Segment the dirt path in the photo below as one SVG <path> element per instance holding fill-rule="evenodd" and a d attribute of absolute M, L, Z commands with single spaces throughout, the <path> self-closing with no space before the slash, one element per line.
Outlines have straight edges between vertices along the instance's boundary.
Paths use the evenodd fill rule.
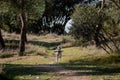
<path fill-rule="evenodd" d="M 72 70 L 63 70 L 57 73 L 64 76 L 63 77 L 63 78 L 59 80 L 90 80 L 90 76 L 82 75 L 78 75 L 78 71 Z"/>
<path fill-rule="evenodd" d="M 91 77 L 86 75 L 84 75 L 80 74 L 82 75 L 78 74 L 80 72 L 76 70 L 70 70 L 66 69 L 63 67 L 59 65 L 55 65 L 54 62 L 49 63 L 51 64 L 43 65 L 38 66 L 41 67 L 45 70 L 47 70 L 54 73 L 54 75 L 58 76 L 59 78 L 59 80 L 91 80 Z"/>
<path fill-rule="evenodd" d="M 41 71 L 52 72 L 53 74 L 53 76 L 57 76 L 59 79 L 57 80 L 91 80 L 90 77 L 90 76 L 79 74 L 78 75 L 79 71 L 75 70 L 70 70 L 66 69 L 60 65 L 56 65 L 55 62 L 51 62 L 48 64 L 43 64 L 35 65 L 31 66 L 33 70 L 34 68 L 37 73 L 37 71 Z M 18 58 L 11 58 L 3 60 L 5 61 L 4 63 L 8 62 L 6 63 L 8 63 L 12 62 L 16 60 L 26 59 L 28 57 L 18 57 L 20 58 L 16 57 Z M 2 60 L 0 60 L 0 62 L 2 62 L 4 61 Z M 2 63 L 0 63 L 1 65 Z"/>

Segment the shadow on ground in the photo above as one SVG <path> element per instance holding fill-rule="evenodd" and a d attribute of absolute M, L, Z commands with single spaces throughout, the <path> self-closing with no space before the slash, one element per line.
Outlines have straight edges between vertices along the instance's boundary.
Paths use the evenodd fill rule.
<path fill-rule="evenodd" d="M 12 79 L 17 76 L 23 76 L 30 75 L 34 76 L 39 75 L 46 73 L 48 73 L 53 72 L 51 73 L 62 71 L 63 69 L 62 70 L 61 66 L 53 64 L 46 64 L 36 65 L 32 65 L 22 64 L 24 65 L 18 64 L 4 64 L 4 66 L 5 66 L 3 70 L 5 72 L 5 76 L 6 75 L 11 79 Z"/>
<path fill-rule="evenodd" d="M 51 49 L 51 50 L 55 49 L 58 45 L 60 45 L 61 42 L 49 42 L 37 41 L 29 41 L 27 42 L 34 45 L 46 47 L 47 49 Z"/>
<path fill-rule="evenodd" d="M 19 47 L 19 40 L 5 40 L 5 44 L 7 49 L 18 49 Z"/>
<path fill-rule="evenodd" d="M 77 63 L 66 63 L 60 64 L 60 65 L 69 70 L 75 70 L 78 72 L 74 75 L 82 76 L 86 75 L 87 76 L 91 76 L 89 75 L 96 76 L 107 75 L 111 75 L 115 74 L 120 73 L 120 67 L 115 66 L 103 65 L 99 65 L 91 64 L 88 62 L 81 62 Z"/>
<path fill-rule="evenodd" d="M 18 65 L 12 64 L 7 64 L 3 65 L 5 66 L 4 70 L 7 76 L 8 75 L 12 76 L 13 79 L 16 76 L 20 76 L 31 75 L 35 76 L 36 75 L 40 75 L 44 73 L 50 73 L 48 72 L 54 73 L 58 73 L 62 71 L 70 71 L 68 70 L 74 71 L 75 69 L 76 73 L 71 75 L 67 74 L 63 74 L 63 76 L 69 76 L 67 77 L 72 76 L 89 76 L 93 75 L 91 76 L 96 76 L 100 75 L 98 76 L 107 75 L 111 75 L 115 74 L 120 73 L 120 67 L 116 67 L 104 66 L 96 65 L 85 63 L 81 62 L 83 63 L 71 63 L 67 64 L 69 63 L 59 64 L 47 64 L 35 65 L 31 65 L 23 64 L 25 65 L 17 64 Z M 62 74 L 58 75 L 60 74 L 57 75 L 59 76 Z M 62 66 L 64 67 L 61 67 Z"/>
<path fill-rule="evenodd" d="M 57 46 L 61 44 L 61 42 L 51 42 L 37 41 L 29 41 L 26 43 L 39 46 L 47 47 L 45 48 L 50 49 L 52 50 L 56 48 Z M 19 40 L 5 40 L 6 46 L 7 48 L 12 49 L 18 49 L 19 44 Z"/>

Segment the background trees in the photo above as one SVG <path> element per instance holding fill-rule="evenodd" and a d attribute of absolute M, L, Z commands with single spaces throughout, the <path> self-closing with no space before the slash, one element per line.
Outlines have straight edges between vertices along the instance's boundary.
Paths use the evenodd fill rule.
<path fill-rule="evenodd" d="M 97 8 L 93 6 L 92 7 L 90 6 L 82 6 L 82 7 L 80 6 L 76 7 L 76 9 L 73 15 L 72 14 L 73 23 L 73 27 L 71 29 L 71 33 L 76 40 L 80 40 L 82 42 L 80 43 L 85 43 L 85 44 L 90 42 L 93 41 L 94 41 L 97 47 L 101 47 L 108 53 L 116 51 L 119 51 L 120 50 L 119 41 L 119 35 L 120 35 L 119 31 L 120 31 L 118 27 L 120 27 L 119 24 L 120 24 L 119 19 L 120 17 L 119 12 L 120 12 L 116 6 L 114 6 L 110 1 L 109 7 L 108 5 L 105 9 L 105 6 L 99 13 L 99 8 Z"/>
<path fill-rule="evenodd" d="M 64 32 L 65 25 L 70 18 L 71 14 L 73 13 L 74 10 L 74 7 L 76 4 L 82 4 L 84 2 L 84 3 L 90 3 L 91 1 L 94 1 L 94 0 L 88 0 L 88 1 L 84 1 L 84 0 L 71 0 L 70 2 L 69 0 L 44 0 L 41 2 L 44 3 L 44 1 L 45 1 L 45 4 L 41 4 L 41 7 L 37 8 L 37 10 L 39 10 L 37 13 L 34 10 L 33 8 L 29 8 L 29 9 L 27 9 L 27 10 L 30 14 L 26 14 L 29 15 L 29 16 L 33 14 L 33 12 L 32 12 L 32 14 L 31 13 L 30 11 L 34 11 L 34 13 L 36 13 L 37 16 L 36 17 L 35 16 L 34 17 L 32 16 L 32 17 L 28 17 L 29 19 L 28 19 L 28 22 L 27 25 L 29 26 L 28 31 L 30 33 L 48 32 L 49 33 L 49 32 L 52 32 L 52 33 L 63 34 Z M 13 31 L 18 33 L 20 33 L 20 29 L 17 24 L 19 24 L 17 23 L 16 25 L 16 22 L 15 21 L 12 21 L 13 22 L 12 24 L 10 24 L 7 26 L 7 29 L 8 29 L 13 32 Z M 11 20 L 13 18 L 9 19 L 11 15 L 12 16 L 11 13 L 13 14 L 14 13 L 15 14 L 16 13 L 14 9 L 14 12 L 13 12 L 13 9 L 9 11 L 8 20 Z M 38 14 L 37 14 L 38 12 L 42 12 L 43 10 L 44 12 L 43 15 L 41 14 L 40 15 L 42 15 L 42 17 L 39 17 L 39 20 L 38 20 Z M 35 1 L 34 1 L 34 3 L 32 2 L 33 4 L 31 6 L 34 5 Z M 25 4 L 29 6 L 30 4 Z M 44 11 L 44 7 L 45 7 L 45 11 Z M 16 8 L 19 11 L 17 7 Z M 16 17 L 18 17 L 18 15 Z M 11 2 L 11 1 L 8 1 Z M 19 3 L 20 6 L 20 3 Z M 15 23 L 13 24 L 13 23 Z M 14 3 L 14 2 L 13 2 Z M 30 9 L 31 9 L 31 10 Z M 32 10 L 33 9 L 33 10 Z M 11 11 L 12 11 L 12 12 Z M 15 17 L 15 16 L 14 16 Z M 11 22 L 11 21 L 10 21 Z M 11 28 L 12 27 L 12 28 Z"/>
<path fill-rule="evenodd" d="M 45 0 L 45 10 L 43 15 L 42 18 L 40 18 L 37 24 L 38 24 L 39 28 L 39 30 L 47 31 L 50 32 L 59 34 L 63 34 L 64 32 L 65 25 L 70 18 L 70 15 L 73 13 L 75 4 L 78 4 L 83 2 L 83 0 Z"/>
<path fill-rule="evenodd" d="M 71 32 L 75 39 L 85 43 L 87 42 L 88 43 L 94 40 L 96 45 L 97 46 L 104 47 L 102 48 L 106 49 L 105 45 L 106 46 L 112 51 L 112 50 L 106 42 L 112 42 L 116 48 L 116 50 L 119 50 L 119 48 L 116 42 L 118 42 L 119 41 L 114 41 L 115 37 L 119 35 L 119 21 L 120 23 L 119 16 L 119 1 L 115 0 L 113 0 L 107 3 L 106 4 L 107 0 L 103 0 L 103 2 L 96 2 L 93 0 L 83 1 L 85 0 L 47 0 L 43 1 L 39 0 L 30 0 L 32 1 L 26 0 L 1 0 L 0 3 L 2 8 L 0 10 L 0 18 L 1 18 L 0 22 L 1 28 L 10 32 L 15 32 L 20 33 L 21 31 L 21 37 L 20 44 L 19 49 L 20 47 L 20 54 L 18 55 L 23 55 L 23 54 L 25 50 L 25 42 L 27 42 L 27 36 L 26 38 L 27 29 L 29 33 L 35 33 L 46 32 L 51 33 L 62 34 L 64 33 L 64 29 L 67 22 L 71 17 L 70 17 L 72 14 L 72 18 L 74 22 L 72 29 L 71 27 Z M 87 5 L 83 5 L 84 2 Z M 93 3 L 97 5 L 98 6 L 93 5 Z M 77 5 L 75 8 L 74 6 L 77 4 Z M 43 11 L 43 15 L 42 13 Z"/>

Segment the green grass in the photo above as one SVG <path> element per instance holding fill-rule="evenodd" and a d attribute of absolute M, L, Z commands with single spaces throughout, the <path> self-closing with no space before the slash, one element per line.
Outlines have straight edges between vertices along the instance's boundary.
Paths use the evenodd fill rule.
<path fill-rule="evenodd" d="M 119 58 L 119 54 L 111 55 L 103 54 L 105 55 L 98 55 L 97 52 L 95 56 L 95 54 L 86 54 L 82 53 L 82 48 L 78 47 L 71 47 L 67 48 L 64 48 L 63 51 L 63 55 L 62 57 L 59 65 L 64 67 L 66 69 L 71 70 L 75 70 L 77 71 L 77 75 L 82 76 L 90 76 L 91 79 L 89 80 L 103 80 L 110 79 L 114 80 L 117 79 L 119 80 L 120 78 L 120 67 Z M 9 75 L 10 78 L 14 78 L 16 80 L 20 79 L 21 80 L 29 79 L 30 80 L 35 79 L 35 80 L 39 79 L 44 80 L 58 80 L 63 76 L 57 75 L 53 72 L 46 71 L 46 69 L 43 69 L 39 67 L 37 67 L 37 65 L 48 64 L 53 61 L 54 61 L 55 57 L 51 56 L 46 57 L 36 56 L 28 56 L 28 58 L 20 60 L 15 61 L 9 64 L 6 64 L 5 66 L 5 70 L 4 70 L 7 75 Z"/>
<path fill-rule="evenodd" d="M 44 69 L 39 65 L 35 65 L 21 64 L 5 64 L 3 65 L 7 67 L 3 68 L 5 69 L 5 72 L 8 78 L 16 80 L 27 80 L 25 79 L 30 80 L 34 80 L 32 79 L 37 80 L 57 80 L 58 77 L 54 76 L 55 73 L 51 72 L 46 69 Z"/>
<path fill-rule="evenodd" d="M 63 57 L 61 61 L 61 65 L 67 69 L 72 70 L 77 70 L 77 75 L 82 76 L 91 76 L 91 79 L 89 80 L 109 80 L 107 79 L 114 80 L 119 80 L 120 78 L 120 56 L 119 52 L 117 55 L 117 53 L 109 55 L 107 54 L 97 56 L 99 55 L 97 54 L 85 54 L 79 53 L 79 50 L 78 52 L 74 54 L 74 53 L 72 54 L 68 53 L 72 56 L 70 57 L 68 57 L 66 61 L 66 57 L 65 59 L 66 56 Z M 77 51 L 76 49 L 82 50 L 78 48 L 68 48 L 71 50 L 66 50 L 72 53 L 73 52 L 75 51 L 73 50 Z M 68 55 L 67 53 L 66 55 Z"/>
<path fill-rule="evenodd" d="M 63 47 L 62 57 L 59 63 L 60 64 L 52 64 L 54 65 L 58 65 L 62 66 L 66 69 L 71 70 L 75 70 L 77 71 L 76 75 L 79 76 L 90 76 L 91 79 L 89 80 L 105 80 L 109 79 L 114 80 L 120 79 L 120 53 L 115 53 L 111 55 L 105 54 L 104 51 L 103 51 L 92 46 L 85 48 L 81 47 L 77 47 L 66 44 L 72 42 L 67 38 L 64 37 L 64 39 L 62 40 L 63 37 L 58 37 L 57 38 L 46 36 L 34 36 L 30 35 L 30 37 L 28 37 L 29 40 L 27 44 L 26 45 L 26 49 L 25 56 L 21 57 L 9 56 L 7 57 L 14 58 L 19 58 L 11 61 L 13 62 L 8 62 L 4 63 L 3 74 L 5 74 L 7 77 L 12 78 L 15 80 L 55 80 L 59 80 L 63 79 L 63 76 L 59 75 L 57 75 L 54 71 L 50 71 L 39 66 L 46 65 L 48 65 L 52 63 L 55 63 L 55 53 L 54 51 L 58 45 L 60 45 L 61 42 L 64 42 Z M 7 51 L 3 52 L 3 54 L 0 54 L 1 55 L 5 56 L 9 54 L 9 55 L 13 53 L 16 55 L 18 54 L 18 48 L 19 40 L 17 40 L 17 37 L 15 40 L 8 37 L 7 39 L 6 37 Z M 3 58 L 3 61 L 7 59 L 6 56 L 4 60 Z M 17 36 L 18 38 L 18 35 Z"/>

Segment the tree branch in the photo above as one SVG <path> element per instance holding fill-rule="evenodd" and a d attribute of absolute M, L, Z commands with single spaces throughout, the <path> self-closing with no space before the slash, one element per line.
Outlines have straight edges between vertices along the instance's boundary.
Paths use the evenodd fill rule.
<path fill-rule="evenodd" d="M 111 0 L 120 10 L 120 6 L 119 3 L 120 5 L 120 0 L 119 1 L 119 2 L 118 4 L 115 0 Z"/>

